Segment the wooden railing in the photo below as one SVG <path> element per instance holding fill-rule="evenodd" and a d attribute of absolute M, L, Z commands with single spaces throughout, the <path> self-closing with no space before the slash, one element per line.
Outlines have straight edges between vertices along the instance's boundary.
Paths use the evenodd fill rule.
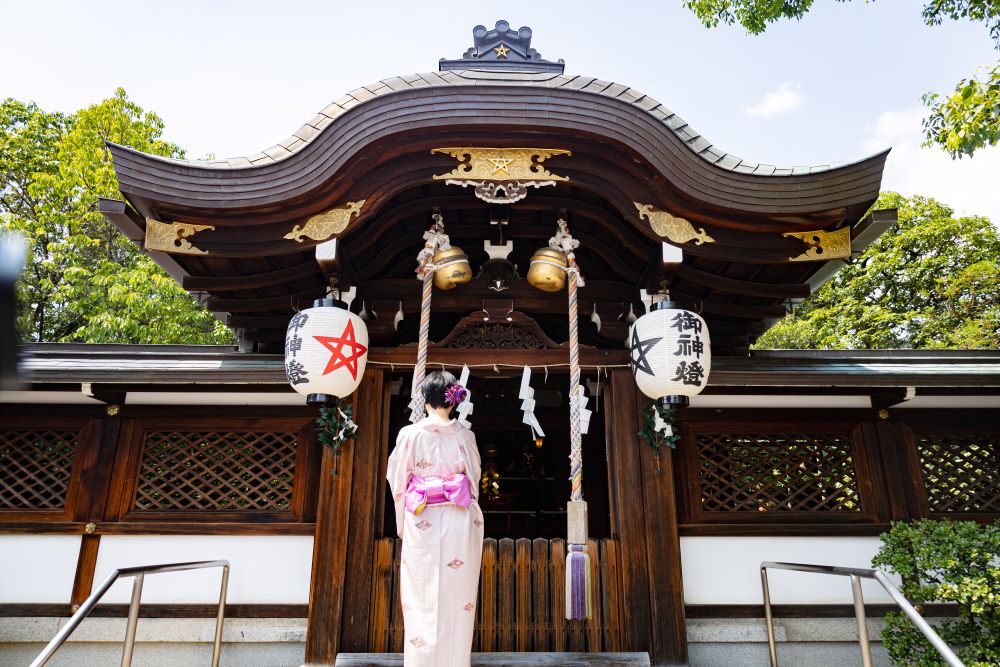
<path fill-rule="evenodd" d="M 623 650 L 621 571 L 619 544 L 613 539 L 589 540 L 592 576 L 594 584 L 593 617 L 587 621 L 565 621 L 565 539 L 484 539 L 482 565 L 473 650 L 485 652 L 506 651 L 615 652 Z M 400 539 L 376 539 L 369 634 L 369 650 L 373 652 L 402 652 L 403 619 L 398 598 Z"/>

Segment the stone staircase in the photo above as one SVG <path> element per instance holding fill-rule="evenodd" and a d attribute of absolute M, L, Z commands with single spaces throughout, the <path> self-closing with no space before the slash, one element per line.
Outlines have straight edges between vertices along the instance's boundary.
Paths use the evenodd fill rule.
<path fill-rule="evenodd" d="M 597 653 L 564 653 L 554 652 L 508 653 L 495 652 L 491 653 L 472 653 L 472 667 L 546 667 L 649 667 L 650 660 L 647 652 Z M 340 653 L 335 663 L 335 667 L 403 667 L 403 656 L 399 653 L 368 654 L 360 653 Z"/>

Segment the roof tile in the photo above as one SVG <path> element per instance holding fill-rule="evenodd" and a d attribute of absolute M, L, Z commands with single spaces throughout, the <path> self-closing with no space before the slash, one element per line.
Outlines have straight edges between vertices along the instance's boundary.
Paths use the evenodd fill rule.
<path fill-rule="evenodd" d="M 393 91 L 405 90 L 411 88 L 408 82 L 399 77 L 393 77 L 383 81 L 383 83 Z"/>
<path fill-rule="evenodd" d="M 354 90 L 349 93 L 351 97 L 358 101 L 365 101 L 374 97 L 374 93 L 366 88 L 362 87 Z"/>
<path fill-rule="evenodd" d="M 624 92 L 628 90 L 628 86 L 621 84 L 613 83 L 601 91 L 600 90 L 601 94 L 611 97 L 617 97 L 621 96 Z"/>
<path fill-rule="evenodd" d="M 666 125 L 683 141 L 702 158 L 723 168 L 739 172 L 781 176 L 808 174 L 836 168 L 844 164 L 783 168 L 746 162 L 715 147 L 696 132 L 681 118 L 652 98 L 624 85 L 584 76 L 533 72 L 505 72 L 470 69 L 400 75 L 355 90 L 325 108 L 292 136 L 280 144 L 254 156 L 204 162 L 190 162 L 183 160 L 167 160 L 183 164 L 200 164 L 213 168 L 229 168 L 262 164 L 286 157 L 290 150 L 297 150 L 312 140 L 336 118 L 355 105 L 391 91 L 401 91 L 416 87 L 461 85 L 532 85 L 586 91 L 620 99 L 639 107 Z"/>
<path fill-rule="evenodd" d="M 595 81 L 597 80 L 595 78 L 583 76 L 575 76 L 565 87 L 576 90 L 581 90 L 585 88 Z"/>
<path fill-rule="evenodd" d="M 713 145 L 706 139 L 700 135 L 695 137 L 686 143 L 696 152 L 700 153 Z"/>
<path fill-rule="evenodd" d="M 600 93 L 612 84 L 610 82 L 597 79 L 594 79 L 590 84 L 586 86 L 583 90 L 590 92 Z"/>
<path fill-rule="evenodd" d="M 264 151 L 267 156 L 274 160 L 278 160 L 288 156 L 292 153 L 281 145 L 276 145 Z"/>
<path fill-rule="evenodd" d="M 634 104 L 648 112 L 662 107 L 658 101 L 651 97 L 644 95 L 643 96 L 634 101 Z"/>
<path fill-rule="evenodd" d="M 319 134 L 319 130 L 310 125 L 305 125 L 295 132 L 295 136 L 306 142 L 311 141 L 315 136 Z"/>
<path fill-rule="evenodd" d="M 728 169 L 732 169 L 736 167 L 741 161 L 741 159 L 737 157 L 730 154 L 725 154 L 716 164 L 721 167 Z"/>

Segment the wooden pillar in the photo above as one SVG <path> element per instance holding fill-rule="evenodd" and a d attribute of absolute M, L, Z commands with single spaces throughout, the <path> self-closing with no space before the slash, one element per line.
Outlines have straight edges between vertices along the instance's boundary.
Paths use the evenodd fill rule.
<path fill-rule="evenodd" d="M 660 472 L 657 476 L 652 450 L 637 436 L 641 426 L 641 409 L 645 403 L 640 396 L 631 374 L 627 369 L 617 369 L 611 372 L 610 390 L 606 395 L 606 428 L 612 510 L 612 532 L 620 544 L 623 599 L 624 651 L 649 651 L 653 666 L 682 665 L 687 664 L 687 644 L 672 456 L 668 450 L 661 453 Z"/>
<path fill-rule="evenodd" d="M 111 475 L 114 466 L 122 424 L 120 413 L 121 407 L 117 406 L 113 411 L 106 411 L 106 418 L 89 420 L 81 430 L 78 446 L 78 457 L 74 469 L 69 494 L 70 502 L 68 508 L 69 519 L 76 522 L 99 523 L 106 520 Z M 91 594 L 101 537 L 96 534 L 83 534 L 70 599 L 71 608 L 78 606 Z"/>
<path fill-rule="evenodd" d="M 305 659 L 307 664 L 332 665 L 341 649 L 357 650 L 361 624 L 367 639 L 368 594 L 373 553 L 375 492 L 383 490 L 377 479 L 383 453 L 386 387 L 382 370 L 369 368 L 353 398 L 354 418 L 359 427 L 357 437 L 343 446 L 339 457 L 328 447 L 323 450 L 317 510 Z"/>

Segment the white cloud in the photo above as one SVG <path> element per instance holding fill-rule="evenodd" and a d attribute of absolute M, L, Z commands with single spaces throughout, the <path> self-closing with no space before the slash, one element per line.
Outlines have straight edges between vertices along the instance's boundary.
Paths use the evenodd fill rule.
<path fill-rule="evenodd" d="M 781 84 L 766 94 L 760 103 L 746 108 L 746 112 L 752 115 L 765 118 L 794 110 L 802 106 L 804 99 L 797 83 L 789 81 Z"/>
<path fill-rule="evenodd" d="M 1000 147 L 980 149 L 973 157 L 956 160 L 937 147 L 927 148 L 922 147 L 923 136 L 921 120 L 928 111 L 920 106 L 900 111 L 886 111 L 879 115 L 872 135 L 862 146 L 867 153 L 872 153 L 891 147 L 882 183 L 882 189 L 897 191 L 905 195 L 922 195 L 932 197 L 954 209 L 958 215 L 980 215 L 989 217 L 995 225 L 1000 226 Z"/>

